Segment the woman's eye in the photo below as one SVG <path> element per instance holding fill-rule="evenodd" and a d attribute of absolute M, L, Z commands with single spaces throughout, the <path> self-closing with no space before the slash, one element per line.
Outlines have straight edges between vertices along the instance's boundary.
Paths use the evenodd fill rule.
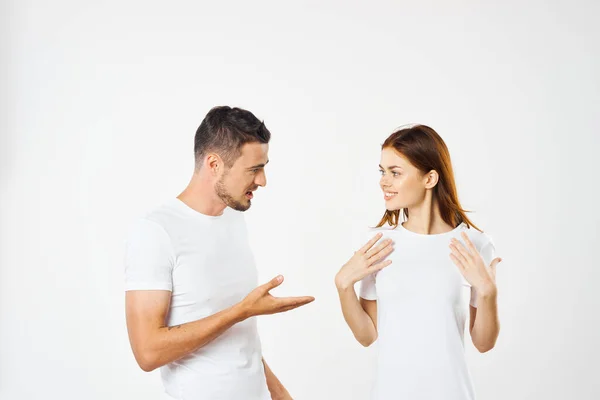
<path fill-rule="evenodd" d="M 384 175 L 384 171 L 383 170 L 379 170 L 380 175 L 384 176 L 382 175 Z"/>
<path fill-rule="evenodd" d="M 400 173 L 398 172 L 392 172 L 392 175 L 395 177 L 400 175 Z"/>

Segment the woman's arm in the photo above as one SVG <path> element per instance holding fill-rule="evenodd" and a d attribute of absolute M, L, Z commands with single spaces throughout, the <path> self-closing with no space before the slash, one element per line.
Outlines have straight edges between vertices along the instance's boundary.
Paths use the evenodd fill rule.
<path fill-rule="evenodd" d="M 491 261 L 490 265 L 486 266 L 483 257 L 463 231 L 462 236 L 467 246 L 453 238 L 450 246 L 452 253 L 450 257 L 465 278 L 471 285 L 477 296 L 477 308 L 470 306 L 470 331 L 473 343 L 480 352 L 487 352 L 493 348 L 499 335 L 500 327 L 497 306 L 496 267 L 502 258 L 496 258 Z"/>
<path fill-rule="evenodd" d="M 377 302 L 373 300 L 358 299 L 353 287 L 353 285 L 348 288 L 342 288 L 338 287 L 338 293 L 340 300 L 343 315 L 346 322 L 352 331 L 354 336 L 360 344 L 366 347 L 370 346 L 377 338 L 376 319 L 377 321 Z"/>
<path fill-rule="evenodd" d="M 283 385 L 271 370 L 266 362 L 263 357 L 263 362 L 266 380 L 269 391 L 273 400 L 292 400 L 292 397 Z"/>
<path fill-rule="evenodd" d="M 497 307 L 497 291 L 494 284 L 494 289 L 490 288 L 488 292 L 478 292 L 477 308 L 471 306 L 470 321 L 470 332 L 473 344 L 482 353 L 487 352 L 493 348 L 499 335 L 500 326 Z"/>
<path fill-rule="evenodd" d="M 359 343 L 366 347 L 373 343 L 377 337 L 376 321 L 377 317 L 376 301 L 371 300 L 359 299 L 354 289 L 354 284 L 370 274 L 378 271 L 391 264 L 391 260 L 382 261 L 393 249 L 390 240 L 385 240 L 377 246 L 373 247 L 383 234 L 379 233 L 354 254 L 352 258 L 341 268 L 335 278 L 336 285 L 344 318 Z"/>

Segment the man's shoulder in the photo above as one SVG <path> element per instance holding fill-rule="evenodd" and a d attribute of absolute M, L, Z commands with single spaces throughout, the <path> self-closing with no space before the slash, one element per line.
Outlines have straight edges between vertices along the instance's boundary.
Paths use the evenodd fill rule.
<path fill-rule="evenodd" d="M 159 228 L 165 231 L 169 231 L 173 226 L 179 223 L 183 220 L 183 216 L 181 214 L 173 204 L 171 200 L 167 200 L 160 204 L 153 207 L 142 213 L 133 220 L 133 229 L 138 229 L 142 228 L 149 229 L 155 229 Z"/>

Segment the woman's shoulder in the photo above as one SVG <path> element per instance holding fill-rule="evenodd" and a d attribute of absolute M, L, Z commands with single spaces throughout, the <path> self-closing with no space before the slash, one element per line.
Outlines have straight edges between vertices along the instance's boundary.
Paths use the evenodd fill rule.
<path fill-rule="evenodd" d="M 383 234 L 383 237 L 387 237 L 389 233 L 394 232 L 394 227 L 388 226 L 379 227 L 367 226 L 363 226 L 363 227 L 355 229 L 352 234 L 353 240 L 353 244 L 356 246 L 362 246 L 372 239 L 376 234 L 381 233 Z"/>
<path fill-rule="evenodd" d="M 486 246 L 490 245 L 494 245 L 492 237 L 487 233 L 478 230 L 473 227 L 469 227 L 463 223 L 462 225 L 462 229 L 468 236 L 471 241 L 472 241 L 476 248 L 481 249 Z"/>
<path fill-rule="evenodd" d="M 394 226 L 384 225 L 385 226 L 377 227 L 367 227 L 366 230 L 367 232 L 371 232 L 375 233 L 375 234 L 380 232 L 385 233 L 391 231 L 393 231 L 397 229 L 398 228 Z"/>
<path fill-rule="evenodd" d="M 397 227 L 393 226 L 385 225 L 386 226 L 376 227 L 369 227 L 365 228 L 364 233 L 364 235 L 368 236 L 368 238 L 372 238 L 376 234 L 380 233 L 385 237 L 386 237 L 391 234 L 393 235 L 394 233 L 399 231 Z"/>

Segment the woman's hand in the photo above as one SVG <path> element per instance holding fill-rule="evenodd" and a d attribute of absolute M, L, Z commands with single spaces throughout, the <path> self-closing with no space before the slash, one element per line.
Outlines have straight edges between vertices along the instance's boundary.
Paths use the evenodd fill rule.
<path fill-rule="evenodd" d="M 450 257 L 454 263 L 459 269 L 466 280 L 475 288 L 477 292 L 483 294 L 495 292 L 496 288 L 496 267 L 502 258 L 495 258 L 488 267 L 486 266 L 482 257 L 468 237 L 466 233 L 462 231 L 461 235 L 465 242 L 466 246 L 453 237 L 450 244 L 451 252 Z"/>
<path fill-rule="evenodd" d="M 393 250 L 392 241 L 388 238 L 375 247 L 373 247 L 378 240 L 382 237 L 382 233 L 378 233 L 353 255 L 347 263 L 340 269 L 335 278 L 335 283 L 338 290 L 343 290 L 347 289 L 368 275 L 384 268 L 391 264 L 391 260 L 380 262 L 383 258 L 390 254 Z"/>

